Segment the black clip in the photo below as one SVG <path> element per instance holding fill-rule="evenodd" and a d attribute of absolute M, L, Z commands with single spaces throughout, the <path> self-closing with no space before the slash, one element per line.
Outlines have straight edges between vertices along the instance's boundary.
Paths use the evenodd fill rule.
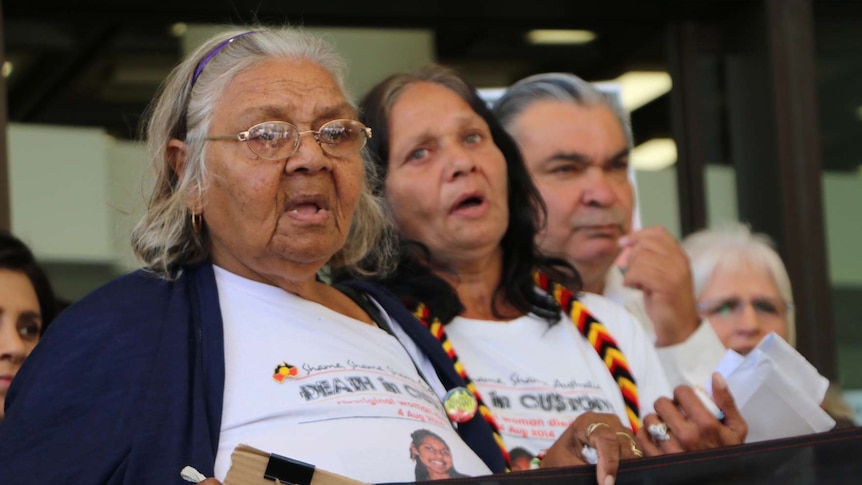
<path fill-rule="evenodd" d="M 264 474 L 264 478 L 284 484 L 301 485 L 311 485 L 316 466 L 275 454 L 271 454 Z"/>

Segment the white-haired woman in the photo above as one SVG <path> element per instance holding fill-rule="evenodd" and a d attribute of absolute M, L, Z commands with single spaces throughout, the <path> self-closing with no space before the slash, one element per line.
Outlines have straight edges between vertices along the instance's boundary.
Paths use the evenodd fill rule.
<path fill-rule="evenodd" d="M 229 32 L 212 38 L 175 68 L 154 104 L 146 138 L 157 177 L 145 217 L 132 234 L 133 246 L 148 268 L 107 284 L 64 312 L 22 368 L 7 396 L 7 414 L 0 431 L 0 475 L 5 485 L 40 483 L 112 484 L 176 484 L 185 464 L 223 481 L 235 446 L 241 442 L 368 482 L 413 481 L 414 465 L 402 447 L 418 423 L 445 439 L 462 472 L 475 475 L 489 472 L 481 440 L 462 439 L 449 423 L 443 407 L 398 340 L 377 326 L 364 305 L 315 277 L 324 266 L 345 267 L 373 252 L 377 267 L 385 267 L 387 223 L 378 201 L 367 188 L 372 168 L 360 154 L 372 132 L 357 120 L 357 112 L 345 91 L 343 62 L 324 41 L 298 31 L 262 29 L 250 32 Z M 485 448 L 499 454 L 488 432 Z"/>
<path fill-rule="evenodd" d="M 686 237 L 682 244 L 690 259 L 698 310 L 703 318 L 707 318 L 726 347 L 744 355 L 751 351 L 771 331 L 795 346 L 795 317 L 791 283 L 786 268 L 768 236 L 752 232 L 748 226 L 741 224 L 730 224 L 718 229 L 703 230 Z M 852 423 L 853 413 L 850 407 L 842 401 L 838 388 L 831 386 L 822 406 L 841 424 Z"/>

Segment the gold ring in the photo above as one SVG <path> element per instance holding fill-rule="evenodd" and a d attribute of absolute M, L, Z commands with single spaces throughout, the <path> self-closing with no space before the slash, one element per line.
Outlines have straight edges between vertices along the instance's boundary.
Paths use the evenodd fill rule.
<path fill-rule="evenodd" d="M 637 447 L 636 441 L 633 436 L 628 433 L 624 432 L 615 432 L 616 435 L 620 435 L 624 436 L 629 440 L 631 448 L 631 452 L 637 457 L 643 457 L 643 453 Z"/>
<path fill-rule="evenodd" d="M 587 427 L 586 432 L 586 437 L 588 441 L 592 433 L 596 431 L 599 427 L 605 427 L 610 428 L 610 427 L 607 423 L 601 422 L 593 422 Z"/>

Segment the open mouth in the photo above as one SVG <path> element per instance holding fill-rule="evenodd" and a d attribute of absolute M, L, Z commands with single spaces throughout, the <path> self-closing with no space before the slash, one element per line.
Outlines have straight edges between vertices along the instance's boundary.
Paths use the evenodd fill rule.
<path fill-rule="evenodd" d="M 287 202 L 287 210 L 290 211 L 315 212 L 322 210 L 328 210 L 329 208 L 328 200 L 323 195 L 307 195 L 291 197 Z"/>
<path fill-rule="evenodd" d="M 457 200 L 452 206 L 450 212 L 455 212 L 467 210 L 477 207 L 481 206 L 485 202 L 485 198 L 480 194 L 465 194 Z"/>
<path fill-rule="evenodd" d="M 470 197 L 456 206 L 456 209 L 467 208 L 480 205 L 483 201 L 483 199 L 479 197 Z"/>
<path fill-rule="evenodd" d="M 315 214 L 323 210 L 318 204 L 310 203 L 304 203 L 300 204 L 292 205 L 288 212 L 304 214 Z"/>
<path fill-rule="evenodd" d="M 285 209 L 287 213 L 294 216 L 303 217 L 313 216 L 317 215 L 324 214 L 328 211 L 330 207 L 328 199 L 321 195 L 310 195 L 308 196 L 301 196 L 291 197 L 287 202 Z"/>

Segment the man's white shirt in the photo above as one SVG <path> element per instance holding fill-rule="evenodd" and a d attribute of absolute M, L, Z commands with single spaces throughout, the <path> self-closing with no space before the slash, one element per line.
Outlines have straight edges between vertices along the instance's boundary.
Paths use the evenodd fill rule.
<path fill-rule="evenodd" d="M 679 385 L 704 386 L 710 381 L 712 373 L 725 354 L 726 349 L 709 322 L 703 319 L 696 331 L 685 341 L 675 345 L 656 348 L 661 363 L 670 384 L 674 387 Z M 606 276 L 603 296 L 625 307 L 640 323 L 650 342 L 655 342 L 655 332 L 654 325 L 646 312 L 642 291 L 624 286 L 622 273 L 612 265 Z"/>

